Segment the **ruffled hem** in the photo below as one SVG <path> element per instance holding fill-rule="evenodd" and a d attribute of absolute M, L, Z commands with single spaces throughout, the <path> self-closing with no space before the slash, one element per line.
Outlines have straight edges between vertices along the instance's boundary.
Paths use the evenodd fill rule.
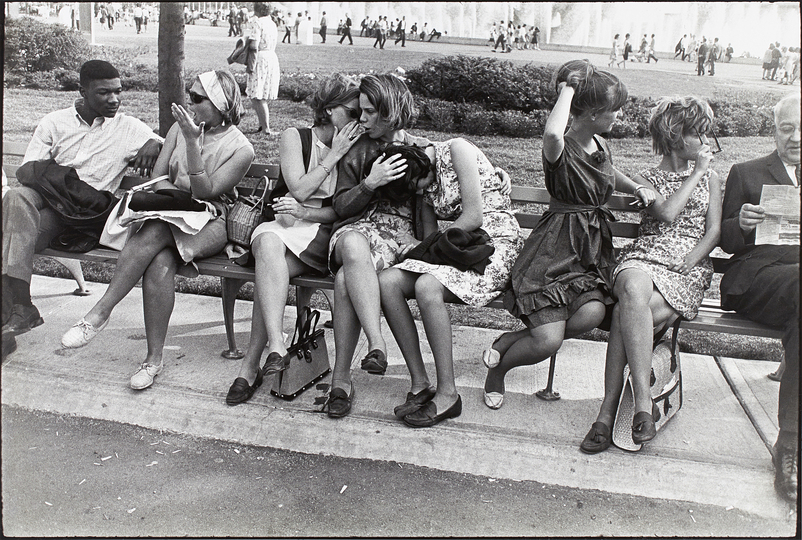
<path fill-rule="evenodd" d="M 601 288 L 608 297 L 606 282 L 601 278 L 584 275 L 573 278 L 570 282 L 555 282 L 538 291 L 517 296 L 512 288 L 504 293 L 504 306 L 512 315 L 519 318 L 524 315 L 528 315 L 544 308 L 556 308 L 570 306 L 581 294 Z"/>

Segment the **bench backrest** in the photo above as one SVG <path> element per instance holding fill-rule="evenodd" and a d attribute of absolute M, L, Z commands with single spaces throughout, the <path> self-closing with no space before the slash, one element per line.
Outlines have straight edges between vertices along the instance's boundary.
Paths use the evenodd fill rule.
<path fill-rule="evenodd" d="M 27 148 L 27 143 L 21 142 L 3 141 L 2 147 L 3 159 L 3 170 L 9 179 L 16 179 L 16 173 L 20 166 L 23 157 Z M 15 163 L 7 163 L 6 156 L 12 157 L 14 162 Z"/>

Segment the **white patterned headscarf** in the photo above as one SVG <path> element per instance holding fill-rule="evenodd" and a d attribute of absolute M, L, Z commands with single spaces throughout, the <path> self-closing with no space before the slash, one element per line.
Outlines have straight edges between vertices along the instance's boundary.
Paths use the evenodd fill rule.
<path fill-rule="evenodd" d="M 208 97 L 217 110 L 224 114 L 225 114 L 229 111 L 230 107 L 218 77 L 215 71 L 208 71 L 199 75 L 199 80 L 205 91 Z"/>

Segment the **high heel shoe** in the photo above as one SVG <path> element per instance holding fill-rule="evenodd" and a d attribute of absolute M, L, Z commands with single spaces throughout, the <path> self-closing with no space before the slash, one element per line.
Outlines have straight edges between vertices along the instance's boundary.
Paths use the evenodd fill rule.
<path fill-rule="evenodd" d="M 502 407 L 504 400 L 504 394 L 497 392 L 488 392 L 484 391 L 483 396 L 485 405 L 491 409 L 496 410 Z"/>
<path fill-rule="evenodd" d="M 262 385 L 263 379 L 263 373 L 261 369 L 258 371 L 253 385 L 249 385 L 244 377 L 237 377 L 229 389 L 226 399 L 226 403 L 231 406 L 246 402 L 250 399 L 258 388 Z"/>

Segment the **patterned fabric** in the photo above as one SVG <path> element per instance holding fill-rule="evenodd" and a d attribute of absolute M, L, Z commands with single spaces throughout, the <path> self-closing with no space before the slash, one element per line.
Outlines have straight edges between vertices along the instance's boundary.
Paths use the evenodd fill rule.
<path fill-rule="evenodd" d="M 713 268 L 710 258 L 706 257 L 692 269 L 688 276 L 670 270 L 669 266 L 685 257 L 697 244 L 704 235 L 709 198 L 709 178 L 712 171 L 708 170 L 695 188 L 682 212 L 670 223 L 663 222 L 642 211 L 638 238 L 621 250 L 619 263 L 614 273 L 614 279 L 623 269 L 636 268 L 649 274 L 656 287 L 673 309 L 689 320 L 695 318 L 704 295 L 711 283 Z M 678 174 L 653 168 L 639 172 L 641 176 L 647 180 L 666 198 L 675 193 L 690 176 L 692 168 Z"/>
<path fill-rule="evenodd" d="M 613 303 L 610 295 L 614 262 L 612 239 L 608 221 L 610 214 L 604 205 L 613 193 L 615 181 L 612 159 L 604 139 L 595 138 L 598 151 L 588 155 L 571 137 L 566 137 L 563 152 L 554 164 L 543 158 L 546 187 L 552 197 L 552 203 L 526 241 L 512 271 L 511 281 L 512 287 L 504 296 L 505 307 L 516 317 L 526 316 L 532 326 L 568 319 L 585 303 L 591 300 L 599 300 L 608 305 Z"/>
<path fill-rule="evenodd" d="M 60 165 L 75 168 L 79 178 L 99 190 L 116 191 L 130 162 L 148 140 L 153 139 L 163 143 L 163 139 L 142 121 L 119 112 L 112 118 L 96 117 L 91 126 L 78 114 L 76 107 L 82 106 L 83 99 L 78 99 L 72 107 L 52 112 L 43 117 L 36 129 L 26 151 L 23 162 L 53 159 Z"/>
<path fill-rule="evenodd" d="M 502 181 L 496 174 L 493 166 L 482 152 L 478 151 L 477 157 L 483 204 L 483 229 L 487 232 L 495 249 L 483 275 L 473 270 L 461 271 L 448 265 L 436 265 L 409 258 L 394 267 L 413 272 L 430 274 L 465 303 L 478 307 L 488 304 L 508 285 L 510 272 L 523 242 L 521 230 L 512 212 L 509 197 L 501 194 Z M 432 206 L 438 219 L 453 221 L 461 216 L 462 206 L 459 182 L 451 160 L 451 141 L 434 143 L 435 153 L 436 181 L 430 187 L 424 197 L 425 202 Z"/>
<path fill-rule="evenodd" d="M 251 99 L 268 100 L 273 100 L 277 98 L 280 78 L 280 68 L 278 58 L 275 52 L 277 40 L 277 28 L 270 16 L 258 18 L 252 26 L 249 38 L 255 40 L 258 52 L 256 64 L 253 73 L 249 74 L 247 82 L 246 93 Z"/>

